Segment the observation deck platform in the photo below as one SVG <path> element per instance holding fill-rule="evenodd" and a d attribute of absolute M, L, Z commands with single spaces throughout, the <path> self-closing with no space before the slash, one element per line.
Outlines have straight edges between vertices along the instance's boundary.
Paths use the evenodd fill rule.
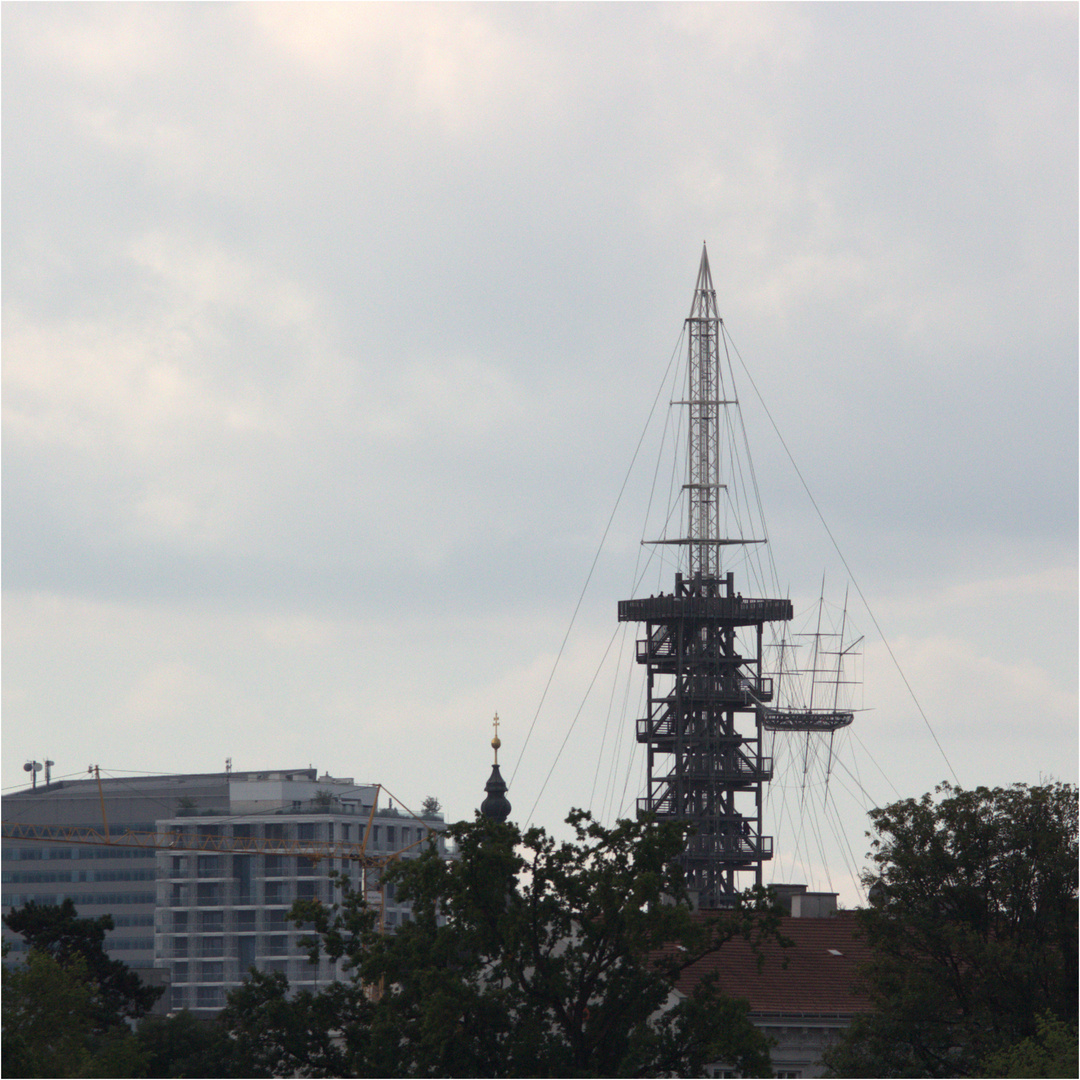
<path fill-rule="evenodd" d="M 655 597 L 618 601 L 618 622 L 668 623 L 682 620 L 716 622 L 734 626 L 748 626 L 768 622 L 792 620 L 794 614 L 792 601 L 784 599 L 769 599 L 736 597 L 663 595 Z"/>

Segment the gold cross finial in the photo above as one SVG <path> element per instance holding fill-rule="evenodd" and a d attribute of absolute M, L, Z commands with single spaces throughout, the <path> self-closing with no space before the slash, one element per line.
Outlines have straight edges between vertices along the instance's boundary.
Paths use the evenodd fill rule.
<path fill-rule="evenodd" d="M 493 726 L 495 730 L 495 735 L 492 740 L 491 744 L 495 752 L 495 763 L 497 766 L 497 760 L 498 750 L 501 745 L 501 741 L 498 735 L 499 718 L 496 711 L 493 722 Z"/>

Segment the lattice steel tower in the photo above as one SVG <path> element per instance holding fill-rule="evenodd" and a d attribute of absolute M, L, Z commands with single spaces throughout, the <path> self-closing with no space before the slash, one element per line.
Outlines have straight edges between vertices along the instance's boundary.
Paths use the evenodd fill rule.
<path fill-rule="evenodd" d="M 645 637 L 637 641 L 637 659 L 647 671 L 647 716 L 637 720 L 637 740 L 647 745 L 647 794 L 638 800 L 639 809 L 659 818 L 693 822 L 695 829 L 682 858 L 689 888 L 697 891 L 701 907 L 727 907 L 745 884 L 737 875 L 754 874 L 754 883 L 762 883 L 762 863 L 772 857 L 772 837 L 762 836 L 762 787 L 772 776 L 772 760 L 763 756 L 762 727 L 767 703 L 772 699 L 772 680 L 762 673 L 763 624 L 792 619 L 793 609 L 789 600 L 745 598 L 735 591 L 734 572 L 722 570 L 721 553 L 727 545 L 761 544 L 765 538 L 721 536 L 721 505 L 730 496 L 722 475 L 722 416 L 739 404 L 722 393 L 719 319 L 707 252 L 703 249 L 687 330 L 688 346 L 687 400 L 676 403 L 689 408 L 686 497 L 687 535 L 656 542 L 686 547 L 688 573 L 676 573 L 673 594 L 619 602 L 618 621 L 644 623 Z"/>

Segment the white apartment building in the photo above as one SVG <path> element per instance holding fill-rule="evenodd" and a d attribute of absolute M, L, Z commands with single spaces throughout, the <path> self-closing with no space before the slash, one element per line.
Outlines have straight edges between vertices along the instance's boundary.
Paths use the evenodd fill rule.
<path fill-rule="evenodd" d="M 241 982 L 250 968 L 283 972 L 294 989 L 319 990 L 344 974 L 325 958 L 313 966 L 301 944 L 306 932 L 287 921 L 294 900 L 316 899 L 331 904 L 339 893 L 330 873 L 342 875 L 354 889 L 378 890 L 378 872 L 369 869 L 367 882 L 358 860 L 331 854 L 316 858 L 298 852 L 340 852 L 360 844 L 367 834 L 366 854 L 382 859 L 416 857 L 432 834 L 444 855 L 441 815 L 422 818 L 376 803 L 375 785 L 356 785 L 350 780 L 271 773 L 249 774 L 230 785 L 230 812 L 228 816 L 200 813 L 197 807 L 185 807 L 185 815 L 157 822 L 158 831 L 179 837 L 220 838 L 224 847 L 250 844 L 256 851 L 157 851 L 157 912 L 155 964 L 168 970 L 172 1010 L 187 1008 L 197 1014 L 216 1011 L 224 1005 L 227 992 Z M 385 929 L 391 931 L 408 917 L 408 907 L 397 902 L 391 885 L 379 891 Z"/>
<path fill-rule="evenodd" d="M 379 794 L 377 785 L 323 775 L 312 769 L 135 777 L 60 781 L 3 797 L 3 911 L 30 901 L 58 904 L 70 895 L 83 918 L 111 914 L 117 926 L 106 938 L 106 949 L 149 981 L 169 983 L 164 1007 L 209 1015 L 223 1007 L 227 992 L 241 982 L 250 968 L 284 971 L 294 988 L 319 989 L 340 974 L 327 961 L 312 966 L 299 942 L 304 934 L 286 921 L 294 899 L 334 900 L 330 872 L 344 873 L 355 888 L 366 887 L 357 859 L 348 857 L 367 836 L 366 856 L 416 858 L 432 833 L 442 853 L 442 814 L 413 815 Z M 390 932 L 409 915 L 388 885 L 381 895 L 385 928 Z M 77 827 L 92 827 L 102 835 L 101 843 L 75 843 L 70 838 Z M 153 846 L 122 846 L 126 831 L 157 835 Z M 4 929 L 4 938 L 12 941 L 11 962 L 20 959 L 21 939 Z M 377 870 L 368 870 L 367 890 L 377 890 Z M 43 830 L 55 840 L 31 839 Z"/>

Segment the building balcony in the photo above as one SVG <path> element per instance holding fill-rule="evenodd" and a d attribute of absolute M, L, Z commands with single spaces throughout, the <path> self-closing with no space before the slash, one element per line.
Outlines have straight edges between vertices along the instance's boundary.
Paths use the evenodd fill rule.
<path fill-rule="evenodd" d="M 223 908 L 242 907 L 248 905 L 279 905 L 288 907 L 297 899 L 317 899 L 327 902 L 331 899 L 330 882 L 318 879 L 288 879 L 249 883 L 234 881 L 176 883 L 159 878 L 158 905 L 161 909 Z"/>

